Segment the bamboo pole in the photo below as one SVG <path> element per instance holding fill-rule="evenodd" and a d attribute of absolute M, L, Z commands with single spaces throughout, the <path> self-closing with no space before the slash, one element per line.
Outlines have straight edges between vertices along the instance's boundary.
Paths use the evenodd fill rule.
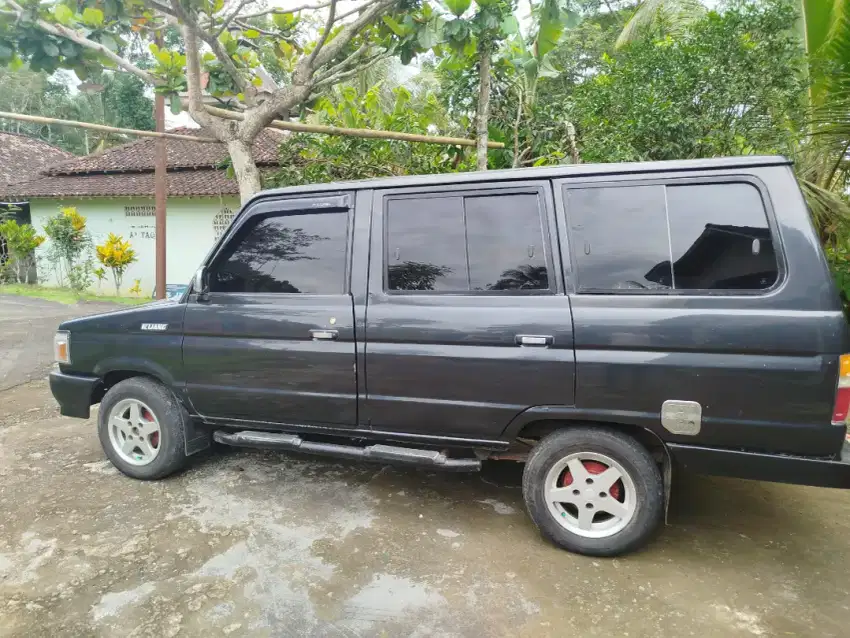
<path fill-rule="evenodd" d="M 275 120 L 268 127 L 286 131 L 378 139 L 387 139 L 410 142 L 475 147 L 475 140 L 442 136 L 433 136 L 390 131 L 315 125 Z M 0 111 L 0 119 L 8 119 L 43 124 L 61 125 L 112 133 L 117 133 L 142 137 L 162 138 L 207 143 L 220 143 L 218 139 L 170 133 L 121 128 L 84 122 L 6 112 Z M 206 105 L 206 110 L 211 114 L 225 119 L 244 120 L 243 114 Z M 488 148 L 500 149 L 505 147 L 503 143 L 489 141 Z"/>
<path fill-rule="evenodd" d="M 440 144 L 472 147 L 476 146 L 476 140 L 441 136 L 433 136 L 400 132 L 306 124 L 288 121 L 274 120 L 266 127 L 295 132 L 312 133 L 356 137 L 378 139 L 389 139 L 410 142 Z M 245 116 L 240 113 L 205 105 L 205 110 L 216 117 L 234 120 L 244 120 Z M 488 148 L 504 148 L 505 144 L 498 142 L 488 142 Z"/>
<path fill-rule="evenodd" d="M 220 143 L 218 139 L 170 133 L 166 133 L 113 127 L 109 126 L 83 122 L 5 112 L 0 111 L 0 118 L 42 124 L 55 124 L 112 133 L 116 133 L 146 137 L 174 139 L 196 142 L 211 143 Z"/>

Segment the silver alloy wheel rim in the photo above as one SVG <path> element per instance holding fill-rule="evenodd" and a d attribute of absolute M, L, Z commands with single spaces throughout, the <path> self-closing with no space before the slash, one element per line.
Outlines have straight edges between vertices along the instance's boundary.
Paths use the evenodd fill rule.
<path fill-rule="evenodd" d="M 620 463 L 607 455 L 591 452 L 579 452 L 567 456 L 555 463 L 545 477 L 544 495 L 549 511 L 558 523 L 571 533 L 588 538 L 604 538 L 612 536 L 623 530 L 633 518 L 637 509 L 635 485 L 632 479 Z M 606 465 L 605 471 L 597 474 L 589 472 L 584 464 L 588 460 Z M 559 485 L 561 478 L 568 470 L 573 482 L 569 486 Z M 619 482 L 622 492 L 620 500 L 611 495 L 611 488 Z"/>
<path fill-rule="evenodd" d="M 114 450 L 121 459 L 132 465 L 141 466 L 149 464 L 158 456 L 162 443 L 160 426 L 155 414 L 145 403 L 136 399 L 125 399 L 118 402 L 109 413 L 108 422 L 109 440 Z"/>

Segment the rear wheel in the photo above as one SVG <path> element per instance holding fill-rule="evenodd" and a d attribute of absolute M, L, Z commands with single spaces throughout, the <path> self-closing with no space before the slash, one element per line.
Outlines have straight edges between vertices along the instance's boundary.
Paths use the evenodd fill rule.
<path fill-rule="evenodd" d="M 613 556 L 639 548 L 651 538 L 663 517 L 663 481 L 658 467 L 647 450 L 634 439 L 617 431 L 601 428 L 577 427 L 553 433 L 540 441 L 528 459 L 523 476 L 523 493 L 531 517 L 544 536 L 560 547 L 577 553 L 600 556 Z"/>
<path fill-rule="evenodd" d="M 137 479 L 148 480 L 163 478 L 183 468 L 186 462 L 184 435 L 184 424 L 189 417 L 182 405 L 165 386 L 149 378 L 136 377 L 122 381 L 111 388 L 102 399 L 98 417 L 98 433 L 102 448 L 115 467 L 125 474 Z"/>

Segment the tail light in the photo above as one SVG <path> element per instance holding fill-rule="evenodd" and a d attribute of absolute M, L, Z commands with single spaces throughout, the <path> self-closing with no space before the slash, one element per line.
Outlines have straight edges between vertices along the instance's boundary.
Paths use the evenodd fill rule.
<path fill-rule="evenodd" d="M 850 354 L 845 354 L 840 356 L 839 368 L 839 372 L 832 419 L 832 425 L 844 425 L 850 411 Z"/>

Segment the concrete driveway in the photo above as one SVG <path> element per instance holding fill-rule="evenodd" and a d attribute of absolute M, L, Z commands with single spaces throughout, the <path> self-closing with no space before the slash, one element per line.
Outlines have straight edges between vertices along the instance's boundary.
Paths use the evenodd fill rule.
<path fill-rule="evenodd" d="M 669 525 L 646 551 L 616 560 L 587 559 L 556 550 L 541 539 L 525 515 L 520 494 L 520 466 L 492 464 L 476 475 L 444 474 L 253 451 L 216 452 L 198 460 L 190 470 L 170 480 L 145 484 L 120 476 L 103 458 L 92 423 L 59 417 L 42 377 L 44 361 L 16 340 L 3 340 L 0 360 L 14 351 L 18 366 L 34 366 L 36 380 L 0 392 L 0 635 L 5 636 L 490 636 L 850 636 L 850 492 L 677 475 Z M 13 307 L 31 335 L 52 333 L 59 315 L 34 315 L 0 298 L 4 332 Z"/>

